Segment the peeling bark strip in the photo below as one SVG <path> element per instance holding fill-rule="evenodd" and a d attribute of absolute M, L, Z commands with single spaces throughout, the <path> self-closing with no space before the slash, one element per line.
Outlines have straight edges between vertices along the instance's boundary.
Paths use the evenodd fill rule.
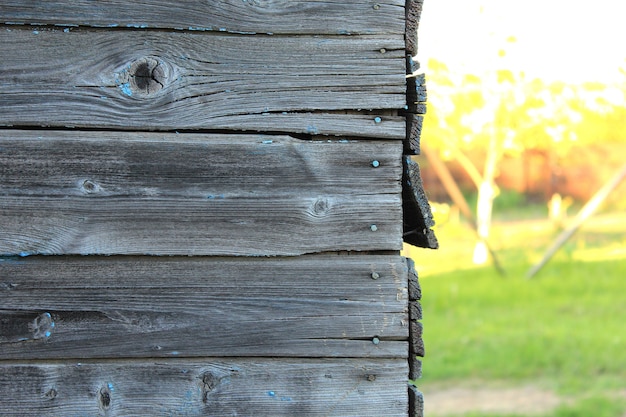
<path fill-rule="evenodd" d="M 410 156 L 403 156 L 404 166 L 403 193 L 404 241 L 415 246 L 436 249 L 438 246 L 438 242 L 431 228 L 435 225 L 429 203 L 424 191 L 418 164 L 412 160 Z"/>
<path fill-rule="evenodd" d="M 239 34 L 260 34 L 283 35 L 287 34 L 368 35 L 404 35 L 405 29 L 403 11 L 405 0 L 350 1 L 340 0 L 222 0 L 218 1 L 186 0 L 182 3 L 173 3 L 169 0 L 138 0 L 123 2 L 112 0 L 89 1 L 85 0 L 3 0 L 0 4 L 0 23 L 70 26 L 88 26 L 112 29 L 172 29 L 207 32 L 212 31 Z"/>
<path fill-rule="evenodd" d="M 310 36 L 276 37 L 174 32 L 144 31 L 35 29 L 16 26 L 0 31 L 0 55 L 10 57 L 0 62 L 0 125 L 105 128 L 140 130 L 216 129 L 291 132 L 312 135 L 322 134 L 404 139 L 406 135 L 404 117 L 384 114 L 402 109 L 406 104 L 406 89 L 404 43 L 401 35 L 371 36 Z M 358 111 L 379 110 L 373 114 Z"/>
<path fill-rule="evenodd" d="M 405 10 L 406 16 L 406 32 L 405 37 L 407 54 L 413 56 L 417 55 L 418 45 L 418 33 L 419 23 L 422 11 L 423 4 L 423 0 L 406 0 Z"/>
<path fill-rule="evenodd" d="M 210 417 L 240 416 L 304 416 L 357 417 L 372 416 L 407 417 L 406 359 L 263 359 L 237 358 L 232 359 L 120 361 L 57 362 L 50 364 L 11 364 L 4 362 L 0 364 L 0 401 L 3 417 L 96 415 L 117 416 L 176 416 L 199 415 Z"/>
<path fill-rule="evenodd" d="M 0 237 L 0 254 L 24 255 L 41 254 L 119 254 L 276 256 L 340 250 L 401 250 L 401 143 L 397 141 L 344 140 L 304 141 L 285 136 L 251 135 L 44 131 L 0 131 L 0 164 L 3 168 L 0 184 L 0 219 L 2 226 Z"/>

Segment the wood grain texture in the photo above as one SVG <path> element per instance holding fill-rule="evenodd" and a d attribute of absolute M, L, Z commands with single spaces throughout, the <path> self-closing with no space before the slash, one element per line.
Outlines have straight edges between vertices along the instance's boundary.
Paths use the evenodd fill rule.
<path fill-rule="evenodd" d="M 405 0 L 348 1 L 342 0 L 226 0 L 215 1 L 187 0 L 181 3 L 164 0 L 139 0 L 122 2 L 113 0 L 90 1 L 86 0 L 3 0 L 0 6 L 0 21 L 16 24 L 41 24 L 67 26 L 92 26 L 112 28 L 174 29 L 185 30 L 216 31 L 236 33 L 283 34 L 330 34 L 334 35 L 367 34 L 386 34 L 405 35 Z"/>
<path fill-rule="evenodd" d="M 0 54 L 12 58 L 0 61 L 0 125 L 108 128 L 131 130 L 224 129 L 295 132 L 307 134 L 331 134 L 404 139 L 406 126 L 403 117 L 355 113 L 359 110 L 382 109 L 403 109 L 406 103 L 404 43 L 401 36 L 369 36 L 365 37 L 311 36 L 285 37 L 231 35 L 184 32 L 95 30 L 49 28 L 39 29 L 13 27 L 0 32 Z M 351 109 L 353 114 L 341 114 Z"/>
<path fill-rule="evenodd" d="M 435 224 L 428 199 L 425 193 L 419 169 L 419 165 L 408 156 L 403 156 L 404 171 L 402 194 L 403 198 L 403 205 L 404 241 L 415 246 L 434 249 L 438 248 L 438 242 L 432 228 Z"/>
<path fill-rule="evenodd" d="M 418 49 L 418 34 L 419 24 L 423 7 L 424 0 L 406 0 L 406 33 L 405 37 L 406 43 L 406 53 L 412 56 L 417 55 Z"/>
<path fill-rule="evenodd" d="M 153 257 L 52 257 L 0 258 L 0 357 L 4 359 L 191 357 L 207 356 L 360 357 L 407 357 L 409 331 L 408 312 L 407 268 L 404 258 L 396 255 L 316 255 L 283 258 Z"/>
<path fill-rule="evenodd" d="M 244 416 L 291 417 L 295 416 L 376 417 L 407 417 L 406 360 L 310 359 L 290 360 L 250 360 L 241 358 L 236 360 L 210 359 L 199 361 L 139 361 L 37 364 L 12 364 L 0 363 L 0 404 L 3 416 L 125 416 Z"/>
<path fill-rule="evenodd" d="M 400 250 L 402 245 L 400 180 L 402 144 L 398 141 L 305 141 L 284 136 L 152 133 L 0 130 L 0 217 L 1 223 L 0 254 L 125 254 L 190 255 L 287 255 L 340 250 Z"/>

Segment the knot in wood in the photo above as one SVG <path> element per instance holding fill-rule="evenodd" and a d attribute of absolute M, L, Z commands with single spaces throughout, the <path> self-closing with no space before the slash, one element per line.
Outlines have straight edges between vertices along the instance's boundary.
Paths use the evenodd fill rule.
<path fill-rule="evenodd" d="M 137 94 L 141 96 L 145 96 L 154 94 L 160 91 L 167 85 L 170 72 L 169 68 L 165 63 L 154 57 L 144 57 L 132 63 L 128 71 L 130 88 L 132 94 Z"/>
<path fill-rule="evenodd" d="M 208 402 L 210 392 L 214 390 L 220 383 L 221 379 L 217 376 L 209 372 L 208 372 L 203 375 L 202 382 L 203 402 L 206 403 Z"/>
<path fill-rule="evenodd" d="M 110 391 L 108 387 L 104 387 L 100 389 L 98 397 L 99 402 L 100 406 L 103 410 L 107 410 L 110 408 L 111 402 L 111 395 Z"/>
<path fill-rule="evenodd" d="M 329 213 L 331 205 L 330 201 L 327 199 L 323 197 L 316 199 L 310 208 L 309 212 L 312 217 L 317 217 L 317 218 L 326 216 Z"/>

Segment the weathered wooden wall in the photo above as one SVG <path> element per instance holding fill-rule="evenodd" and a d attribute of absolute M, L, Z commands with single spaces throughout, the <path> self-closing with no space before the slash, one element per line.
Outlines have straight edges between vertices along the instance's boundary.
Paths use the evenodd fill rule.
<path fill-rule="evenodd" d="M 0 408 L 2 415 L 64 415 L 143 416 L 147 415 L 354 416 L 421 416 L 421 394 L 407 380 L 419 378 L 422 355 L 420 289 L 412 263 L 398 255 L 404 241 L 435 248 L 430 213 L 416 167 L 408 155 L 419 153 L 419 136 L 425 98 L 424 84 L 413 59 L 421 1 L 247 0 L 173 2 L 161 0 L 123 2 L 121 1 L 3 1 L 0 5 L 0 195 Z"/>

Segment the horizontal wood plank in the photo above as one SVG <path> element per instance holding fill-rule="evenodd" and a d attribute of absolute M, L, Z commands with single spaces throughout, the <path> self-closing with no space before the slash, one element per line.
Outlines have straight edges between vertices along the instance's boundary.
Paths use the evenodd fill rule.
<path fill-rule="evenodd" d="M 397 255 L 311 255 L 299 257 L 277 258 L 158 257 L 54 257 L 0 258 L 0 358 L 6 359 L 237 356 L 344 357 L 407 357 L 409 336 L 407 270 L 405 259 Z"/>
<path fill-rule="evenodd" d="M 59 28 L 38 29 L 11 27 L 0 32 L 0 55 L 11 58 L 0 61 L 0 125 L 107 128 L 133 130 L 224 129 L 295 132 L 314 135 L 319 134 L 377 137 L 404 139 L 406 130 L 404 116 L 384 116 L 383 110 L 405 108 L 406 102 L 404 42 L 402 36 L 370 36 L 364 37 L 310 36 L 284 37 L 232 35 L 182 32 L 93 30 L 79 29 L 65 31 Z M 381 109 L 381 114 L 363 114 L 356 111 Z M 345 115 L 345 110 L 355 111 Z"/>
<path fill-rule="evenodd" d="M 199 134 L 0 130 L 0 225 L 0 254 L 117 254 L 196 255 L 287 255 L 340 250 L 401 250 L 402 238 L 400 181 L 402 144 L 398 141 L 305 141 L 284 136 Z"/>
<path fill-rule="evenodd" d="M 165 0 L 138 0 L 122 2 L 111 0 L 100 0 L 96 2 L 87 0 L 3 0 L 0 6 L 0 22 L 16 24 L 41 24 L 71 26 L 81 25 L 114 28 L 140 28 L 144 29 L 169 28 L 184 30 L 217 31 L 237 33 L 284 34 L 332 34 L 339 35 L 362 34 L 405 34 L 405 0 L 348 1 L 342 0 L 224 0 L 216 1 L 186 0 L 182 3 Z"/>
<path fill-rule="evenodd" d="M 292 360 L 276 359 L 258 360 L 238 359 L 234 360 L 208 359 L 202 361 L 137 361 L 39 364 L 14 364 L 0 363 L 0 404 L 3 416 L 35 415 L 40 416 L 176 416 L 199 415 L 210 417 L 245 416 L 291 417 L 295 416 L 378 417 L 407 417 L 408 399 L 406 384 L 406 360 L 348 360 L 308 359 Z"/>

